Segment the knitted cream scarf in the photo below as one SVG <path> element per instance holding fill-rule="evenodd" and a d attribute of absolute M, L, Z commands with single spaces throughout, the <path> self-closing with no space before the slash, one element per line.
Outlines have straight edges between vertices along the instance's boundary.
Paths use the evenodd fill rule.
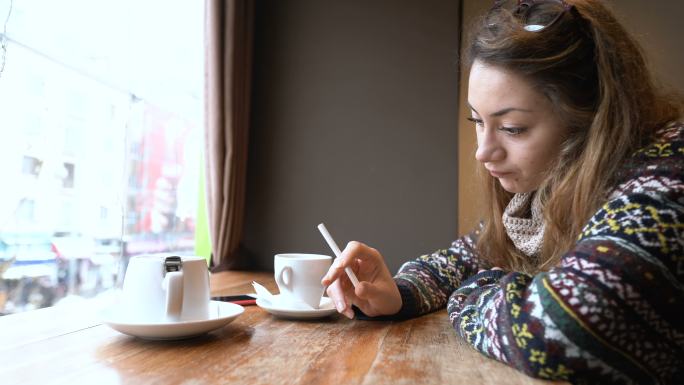
<path fill-rule="evenodd" d="M 507 234 L 514 244 L 516 248 L 529 257 L 534 257 L 540 255 L 545 227 L 543 217 L 541 203 L 534 191 L 527 193 L 516 193 L 510 201 L 504 211 L 502 218 L 503 224 Z"/>

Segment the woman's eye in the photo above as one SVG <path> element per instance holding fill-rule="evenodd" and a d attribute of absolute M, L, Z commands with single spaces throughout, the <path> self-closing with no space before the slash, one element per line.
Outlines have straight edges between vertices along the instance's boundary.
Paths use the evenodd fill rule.
<path fill-rule="evenodd" d="M 481 119 L 471 118 L 473 117 L 469 117 L 466 119 L 474 123 L 475 123 L 476 126 L 481 127 L 483 126 L 483 121 Z"/>
<path fill-rule="evenodd" d="M 513 127 L 503 126 L 498 129 L 512 136 L 513 136 L 519 135 L 523 133 L 528 129 L 525 127 Z M 475 123 L 476 127 L 480 128 L 484 127 L 484 123 L 483 120 L 471 117 L 469 117 L 466 119 L 474 123 Z"/>
<path fill-rule="evenodd" d="M 508 134 L 513 135 L 517 135 L 521 134 L 526 131 L 526 128 L 522 127 L 504 127 L 506 126 L 502 127 L 501 126 L 500 130 L 505 132 Z"/>

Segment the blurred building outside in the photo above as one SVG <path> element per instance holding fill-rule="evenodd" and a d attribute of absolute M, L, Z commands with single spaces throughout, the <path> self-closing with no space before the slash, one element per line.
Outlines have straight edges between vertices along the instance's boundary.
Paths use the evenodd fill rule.
<path fill-rule="evenodd" d="M 193 254 L 201 151 L 202 103 L 202 5 L 181 2 L 176 4 L 157 0 L 138 4 L 131 0 L 117 2 L 74 0 L 56 3 L 45 0 L 21 1 L 0 0 L 0 20 L 4 21 L 11 4 L 12 10 L 3 38 L 7 48 L 5 67 L 0 76 L 0 282 L 0 316 L 98 296 L 120 286 L 128 259 L 135 255 L 157 253 Z M 162 22 L 157 14 L 161 6 L 166 12 Z"/>

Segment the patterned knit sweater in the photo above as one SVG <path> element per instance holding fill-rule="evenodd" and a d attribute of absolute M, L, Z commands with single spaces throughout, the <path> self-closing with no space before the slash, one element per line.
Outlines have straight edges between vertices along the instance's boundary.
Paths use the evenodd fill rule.
<path fill-rule="evenodd" d="M 450 247 L 405 263 L 395 276 L 404 304 L 396 318 L 413 317 L 446 307 L 450 320 L 457 332 L 478 351 L 534 377 L 590 384 L 604 383 L 671 384 L 684 382 L 684 218 L 684 125 L 659 130 L 652 144 L 634 153 L 619 171 L 616 186 L 609 199 L 586 224 L 573 248 L 566 253 L 557 267 L 534 276 L 519 273 L 490 270 L 476 273 L 489 267 L 478 260 L 476 246 L 477 231 L 458 239 Z"/>

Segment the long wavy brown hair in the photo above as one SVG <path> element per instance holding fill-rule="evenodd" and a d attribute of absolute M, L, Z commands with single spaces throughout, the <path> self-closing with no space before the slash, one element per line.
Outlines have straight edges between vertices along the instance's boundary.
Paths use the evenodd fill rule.
<path fill-rule="evenodd" d="M 475 60 L 511 71 L 524 77 L 551 102 L 556 114 L 566 123 L 570 133 L 564 142 L 555 164 L 550 165 L 546 180 L 537 190 L 544 208 L 545 232 L 541 253 L 537 259 L 531 259 L 517 250 L 506 234 L 502 221 L 502 213 L 512 197 L 480 164 L 478 172 L 484 188 L 484 225 L 477 244 L 480 255 L 492 265 L 532 273 L 547 270 L 558 263 L 562 254 L 572 247 L 584 225 L 606 199 L 615 182 L 614 176 L 623 161 L 652 138 L 656 130 L 681 118 L 682 95 L 662 92 L 655 86 L 639 46 L 618 22 L 609 10 L 597 0 L 565 0 L 574 7 L 565 11 L 559 1 L 557 10 L 549 7 L 550 12 L 564 12 L 560 18 L 546 29 L 536 32 L 527 31 L 509 8 L 494 8 L 474 25 L 465 61 L 469 68 Z"/>

